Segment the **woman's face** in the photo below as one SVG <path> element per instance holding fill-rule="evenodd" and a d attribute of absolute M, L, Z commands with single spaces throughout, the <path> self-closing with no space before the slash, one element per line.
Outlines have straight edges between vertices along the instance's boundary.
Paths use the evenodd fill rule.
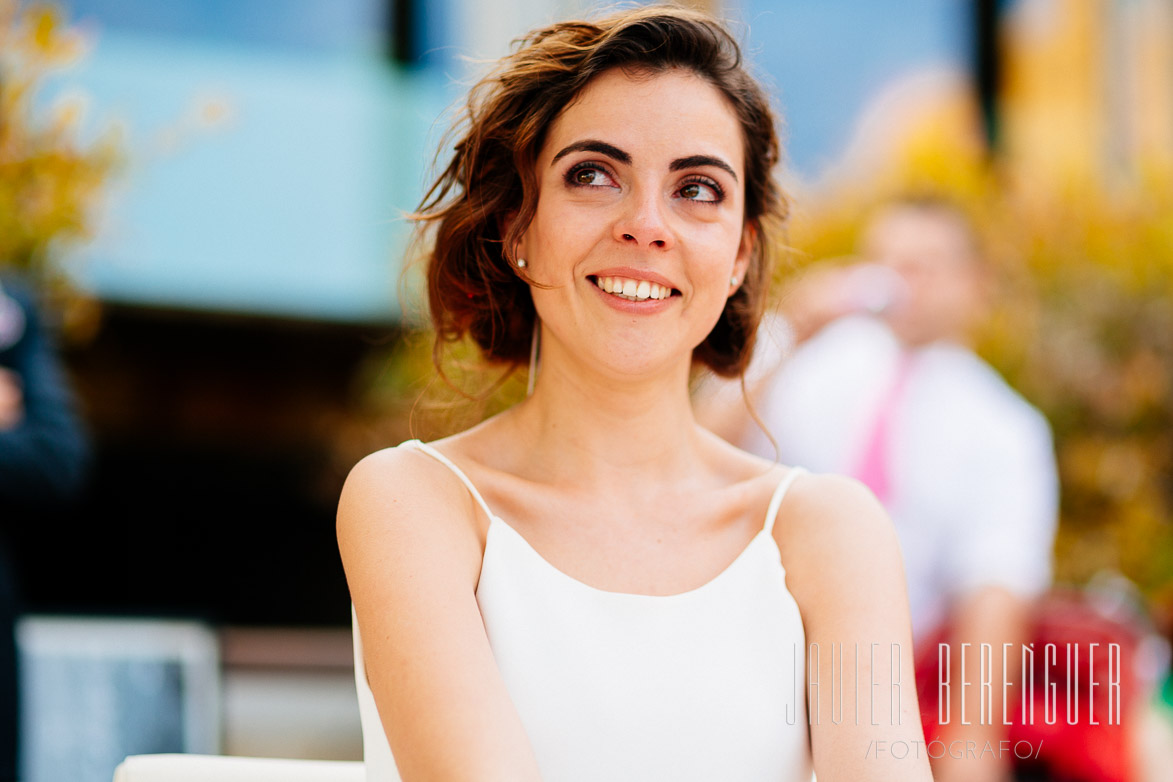
<path fill-rule="evenodd" d="M 744 169 L 742 129 L 725 97 L 709 83 L 686 69 L 631 76 L 616 68 L 594 79 L 551 125 L 536 164 L 539 196 L 536 212 L 517 249 L 536 285 L 531 287 L 535 306 L 544 326 L 543 361 L 558 354 L 617 375 L 630 376 L 688 364 L 693 348 L 706 338 L 736 287 L 730 278 L 744 279 L 753 240 L 744 222 Z"/>

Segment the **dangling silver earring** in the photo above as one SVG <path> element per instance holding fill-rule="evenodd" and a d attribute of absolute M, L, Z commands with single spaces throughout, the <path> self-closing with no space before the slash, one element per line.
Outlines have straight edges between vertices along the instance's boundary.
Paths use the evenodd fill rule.
<path fill-rule="evenodd" d="M 528 372 L 527 388 L 526 397 L 532 396 L 534 389 L 538 367 L 538 359 L 540 347 L 540 322 L 535 315 L 531 340 L 531 348 Z"/>
<path fill-rule="evenodd" d="M 527 268 L 528 264 L 526 260 L 522 258 L 516 260 L 516 265 L 519 269 L 523 269 Z"/>

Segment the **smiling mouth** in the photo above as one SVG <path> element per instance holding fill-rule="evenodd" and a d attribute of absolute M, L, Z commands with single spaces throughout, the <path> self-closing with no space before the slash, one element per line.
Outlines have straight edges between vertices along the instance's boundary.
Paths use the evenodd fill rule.
<path fill-rule="evenodd" d="M 675 295 L 681 295 L 678 290 L 649 281 L 614 276 L 602 277 L 592 275 L 587 277 L 601 290 L 607 293 L 629 301 L 663 300 Z"/>

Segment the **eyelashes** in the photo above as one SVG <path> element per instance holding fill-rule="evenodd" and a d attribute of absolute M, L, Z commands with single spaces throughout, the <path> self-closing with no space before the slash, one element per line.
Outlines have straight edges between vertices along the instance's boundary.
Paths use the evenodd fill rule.
<path fill-rule="evenodd" d="M 589 161 L 585 161 L 577 164 L 569 169 L 564 178 L 567 184 L 576 187 L 594 187 L 617 186 L 614 180 L 601 164 Z M 597 181 L 600 176 L 610 180 L 609 185 Z M 588 179 L 587 175 L 593 175 Z"/>
<path fill-rule="evenodd" d="M 683 194 L 687 191 L 699 192 L 702 188 L 707 188 L 712 191 L 713 198 L 694 198 L 685 194 L 685 199 L 694 200 L 703 203 L 719 203 L 724 200 L 725 195 L 724 191 L 716 181 L 705 177 L 696 176 L 685 180 L 677 192 Z"/>
<path fill-rule="evenodd" d="M 574 165 L 565 173 L 563 178 L 566 185 L 573 188 L 619 187 L 614 177 L 603 164 L 595 161 L 584 161 Z M 692 175 L 685 179 L 674 192 L 684 200 L 699 203 L 718 204 L 725 200 L 726 195 L 724 190 L 716 180 L 698 175 Z"/>

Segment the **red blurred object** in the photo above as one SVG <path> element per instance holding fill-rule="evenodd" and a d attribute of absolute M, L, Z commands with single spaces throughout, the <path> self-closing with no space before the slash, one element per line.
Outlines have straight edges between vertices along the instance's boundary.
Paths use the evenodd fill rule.
<path fill-rule="evenodd" d="M 1135 761 L 1130 750 L 1136 719 L 1136 705 L 1145 695 L 1134 661 L 1144 631 L 1133 623 L 1104 615 L 1079 594 L 1053 593 L 1040 600 L 1036 607 L 1031 635 L 1034 663 L 1011 681 L 1011 722 L 1007 737 L 1011 747 L 1026 741 L 1032 748 L 1031 758 L 1014 760 L 1015 774 L 1030 779 L 1045 779 L 1054 782 L 1131 782 L 1136 779 Z M 926 742 L 939 736 L 939 645 L 949 640 L 946 630 L 916 647 L 916 672 L 918 695 Z M 1051 702 L 1046 701 L 1046 667 L 1050 667 Z M 1022 684 L 1030 686 L 1024 715 Z M 1047 644 L 1054 644 L 1054 660 L 1046 654 Z M 1119 684 L 1119 698 L 1115 697 L 1109 681 Z M 1068 724 L 1068 706 L 1072 708 L 1075 724 Z M 1114 701 L 1109 725 L 1109 698 Z M 1110 645 L 1116 645 L 1118 652 L 1110 655 Z M 1092 693 L 1090 684 L 1093 679 L 1097 684 Z M 1068 685 L 1069 664 L 1072 682 Z"/>

